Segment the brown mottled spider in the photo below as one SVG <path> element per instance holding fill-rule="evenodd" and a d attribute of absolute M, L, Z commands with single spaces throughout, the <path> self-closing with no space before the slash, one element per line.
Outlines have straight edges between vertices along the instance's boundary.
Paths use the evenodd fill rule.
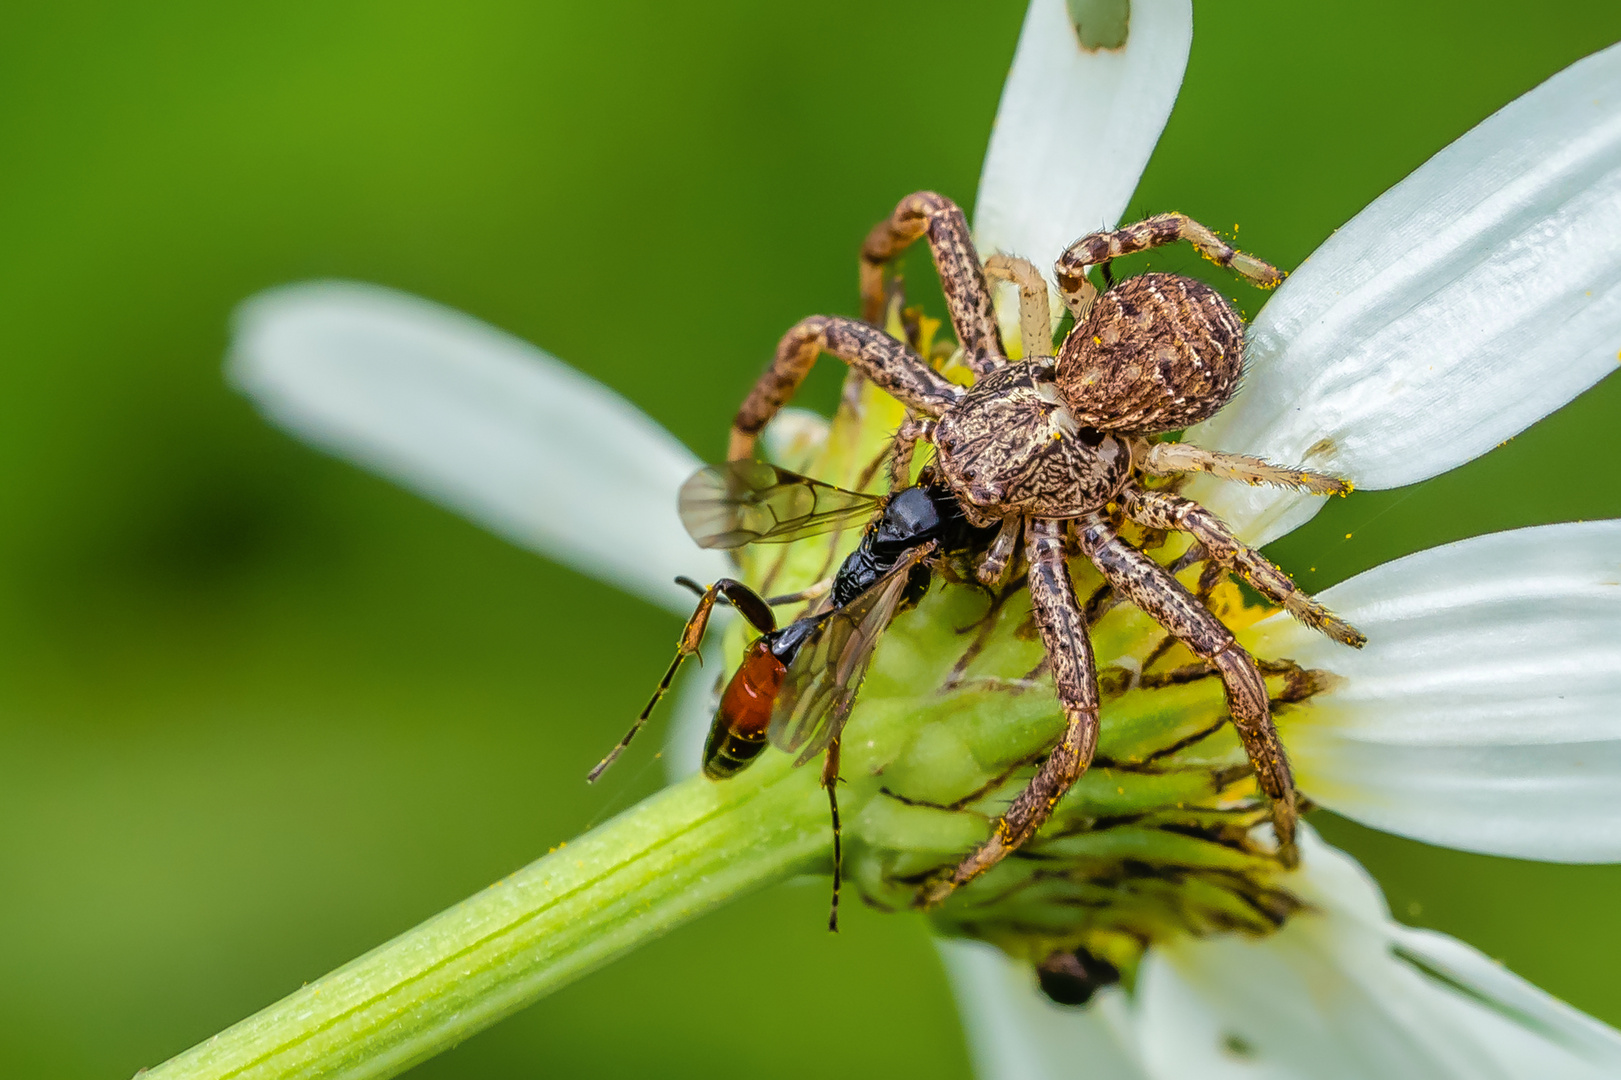
<path fill-rule="evenodd" d="M 1311 626 L 1353 647 L 1366 639 L 1296 587 L 1286 573 L 1242 542 L 1214 515 L 1189 499 L 1143 486 L 1141 477 L 1193 472 L 1332 495 L 1350 490 L 1340 479 L 1177 443 L 1149 441 L 1212 416 L 1230 399 L 1242 370 L 1243 322 L 1213 287 L 1172 273 L 1145 273 L 1114 284 L 1099 296 L 1086 271 L 1115 258 L 1181 240 L 1264 289 L 1283 279 L 1274 267 L 1233 249 L 1205 227 L 1174 212 L 1078 240 L 1057 260 L 1055 276 L 1076 323 L 1052 359 L 1047 285 L 1027 261 L 997 254 L 982 268 L 960 209 L 944 196 L 922 191 L 909 196 L 869 234 L 862 251 L 863 321 L 814 316 L 792 327 L 735 417 L 728 457 L 751 457 L 758 433 L 793 394 L 821 351 L 835 355 L 909 407 L 891 453 L 892 486 L 909 484 L 912 450 L 920 438 L 935 446 L 937 466 L 975 526 L 1002 526 L 976 573 L 988 585 L 1003 579 L 1023 533 L 1032 605 L 1066 719 L 1065 731 L 1025 790 L 1007 808 L 987 841 L 919 895 L 929 905 L 993 866 L 1033 835 L 1089 764 L 1097 742 L 1100 698 L 1087 623 L 1066 568 L 1066 533 L 1119 595 L 1141 608 L 1221 676 L 1232 719 L 1271 806 L 1280 855 L 1292 864 L 1297 810 L 1291 771 L 1270 715 L 1268 692 L 1255 662 L 1223 624 L 1165 568 L 1119 536 L 1120 515 L 1149 528 L 1188 532 L 1212 560 Z M 965 361 L 976 377 L 970 390 L 950 383 L 910 348 L 872 326 L 883 308 L 883 266 L 926 234 Z M 987 276 L 1019 285 L 1024 361 L 1010 363 L 1000 343 Z"/>

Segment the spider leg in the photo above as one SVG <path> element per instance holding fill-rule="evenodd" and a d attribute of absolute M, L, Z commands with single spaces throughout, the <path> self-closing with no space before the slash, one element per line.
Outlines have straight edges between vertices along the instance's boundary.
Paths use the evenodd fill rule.
<path fill-rule="evenodd" d="M 779 342 L 771 366 L 761 375 L 734 417 L 728 453 L 729 460 L 749 457 L 760 431 L 797 390 L 818 355 L 825 351 L 839 358 L 901 402 L 920 413 L 937 416 L 965 392 L 934 371 L 925 360 L 901 342 L 863 322 L 842 317 L 812 316 L 795 325 Z"/>
<path fill-rule="evenodd" d="M 936 423 L 934 419 L 908 416 L 895 435 L 890 460 L 890 491 L 895 492 L 912 485 L 911 468 L 917 440 L 932 441 Z"/>
<path fill-rule="evenodd" d="M 1279 853 L 1288 866 L 1296 862 L 1295 832 L 1297 812 L 1292 774 L 1271 717 L 1268 692 L 1255 662 L 1237 643 L 1231 632 L 1160 565 L 1122 539 L 1103 515 L 1095 513 L 1078 520 L 1077 535 L 1085 554 L 1122 595 L 1157 621 L 1192 652 L 1216 668 L 1224 684 L 1230 715 L 1257 775 L 1260 787 L 1270 797 Z"/>
<path fill-rule="evenodd" d="M 865 240 L 861 254 L 862 318 L 877 325 L 884 313 L 883 266 L 926 233 L 957 339 L 971 368 L 978 376 L 1006 364 L 990 294 L 963 212 L 948 198 L 925 190 L 903 198 L 889 217 L 875 225 Z"/>
<path fill-rule="evenodd" d="M 1080 777 L 1091 761 L 1097 743 L 1100 700 L 1094 659 L 1088 629 L 1065 564 L 1063 523 L 1050 519 L 1030 519 L 1026 532 L 1026 551 L 1030 564 L 1029 579 L 1032 607 L 1051 666 L 1067 724 L 1061 738 L 1025 789 L 1014 799 L 996 825 L 991 837 L 959 864 L 948 877 L 926 886 L 918 899 L 922 907 L 943 901 L 952 891 L 991 868 L 1024 843 L 1046 822 L 1060 798 Z"/>
<path fill-rule="evenodd" d="M 1238 575 L 1258 591 L 1283 607 L 1302 623 L 1344 644 L 1359 648 L 1366 644 L 1366 636 L 1297 587 L 1288 574 L 1258 552 L 1241 542 L 1217 516 L 1190 499 L 1167 493 L 1146 491 L 1132 486 L 1120 493 L 1121 506 L 1132 520 L 1152 528 L 1178 530 L 1192 535 L 1215 562 Z"/>
<path fill-rule="evenodd" d="M 1020 537 L 1020 531 L 1024 520 L 1021 515 L 1012 515 L 1003 519 L 999 531 L 976 569 L 976 576 L 980 583 L 991 589 L 999 587 L 1011 562 Z"/>
<path fill-rule="evenodd" d="M 1354 487 L 1349 481 L 1313 471 L 1281 467 L 1252 456 L 1204 450 L 1186 443 L 1155 443 L 1139 457 L 1140 468 L 1152 475 L 1195 472 L 1211 474 L 1221 479 L 1256 485 L 1265 485 L 1302 490 L 1314 494 L 1346 496 Z"/>
<path fill-rule="evenodd" d="M 1079 321 L 1085 315 L 1081 306 L 1089 288 L 1085 275 L 1090 266 L 1106 264 L 1109 260 L 1183 240 L 1190 242 L 1200 254 L 1221 266 L 1228 267 L 1261 288 L 1273 288 L 1283 281 L 1283 274 L 1268 263 L 1231 247 L 1211 230 L 1182 214 L 1173 212 L 1158 215 L 1114 230 L 1090 234 L 1073 243 L 1058 259 L 1055 268 L 1060 293 Z"/>
<path fill-rule="evenodd" d="M 1020 328 L 1023 360 L 1052 356 L 1052 328 L 1049 289 L 1046 281 L 1034 265 L 1025 259 L 999 254 L 988 259 L 983 269 L 987 280 L 1011 282 L 1018 287 L 1020 300 Z"/>

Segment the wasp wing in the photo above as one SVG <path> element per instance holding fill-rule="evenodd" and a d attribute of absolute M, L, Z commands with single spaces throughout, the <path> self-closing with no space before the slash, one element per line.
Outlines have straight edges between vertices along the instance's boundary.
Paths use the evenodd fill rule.
<path fill-rule="evenodd" d="M 686 481 L 679 492 L 680 517 L 690 536 L 700 547 L 730 549 L 757 542 L 781 543 L 842 529 L 868 518 L 883 502 L 882 496 L 851 492 L 760 461 L 742 460 L 702 468 Z"/>
<path fill-rule="evenodd" d="M 826 614 L 822 623 L 800 648 L 779 689 L 768 733 L 771 743 L 786 752 L 799 752 L 794 765 L 802 765 L 826 748 L 842 731 L 870 662 L 876 643 L 895 615 L 901 603 L 911 571 L 936 546 L 932 542 L 909 551 L 898 565 L 848 604 Z"/>

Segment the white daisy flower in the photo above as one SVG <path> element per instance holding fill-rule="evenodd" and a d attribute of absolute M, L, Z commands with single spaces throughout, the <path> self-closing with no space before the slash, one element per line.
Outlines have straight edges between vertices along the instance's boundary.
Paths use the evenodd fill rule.
<path fill-rule="evenodd" d="M 1236 400 L 1189 436 L 1201 446 L 1321 469 L 1373 490 L 1410 484 L 1473 459 L 1567 402 L 1616 367 L 1621 329 L 1621 46 L 1576 63 L 1483 122 L 1357 215 L 1290 277 L 1254 320 L 1248 378 Z M 1322 599 L 1370 636 L 1361 653 L 1338 647 L 1279 614 L 1245 630 L 1246 647 L 1340 676 L 1281 722 L 1299 785 L 1317 803 L 1383 830 L 1473 851 L 1579 863 L 1621 860 L 1621 521 L 1525 529 L 1452 544 L 1382 566 L 1326 591 Z M 1455 940 L 1397 925 L 1360 867 L 1307 832 L 1290 891 L 1305 905 L 1270 935 L 1173 936 L 1148 948 L 1131 993 L 1107 988 L 1084 1009 L 1055 1006 L 1039 995 L 1029 970 L 982 943 L 944 945 L 982 1077 L 1603 1077 L 1621 1072 L 1621 1035 L 1547 996 Z M 270 291 L 242 308 L 230 375 L 275 420 L 313 443 L 368 466 L 514 540 L 685 615 L 692 601 L 670 579 L 721 575 L 720 557 L 695 547 L 675 516 L 675 488 L 700 462 L 630 403 L 533 347 L 451 310 L 373 286 L 320 282 Z M 1033 0 L 1004 92 L 975 204 L 980 252 L 1020 254 L 1045 269 L 1074 237 L 1118 221 L 1174 103 L 1191 42 L 1190 0 L 1135 0 L 1122 47 L 1082 49 L 1064 0 Z M 1321 501 L 1205 480 L 1189 492 L 1259 545 L 1308 520 Z"/>

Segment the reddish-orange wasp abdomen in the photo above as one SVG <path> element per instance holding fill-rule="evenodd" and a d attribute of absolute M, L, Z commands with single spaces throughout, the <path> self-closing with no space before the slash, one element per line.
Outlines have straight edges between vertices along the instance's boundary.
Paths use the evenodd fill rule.
<path fill-rule="evenodd" d="M 773 654 L 768 636 L 754 640 L 746 652 L 742 662 L 725 689 L 704 751 L 703 772 L 712 779 L 722 779 L 733 775 L 752 762 L 763 751 L 776 698 L 787 669 L 783 661 Z"/>

